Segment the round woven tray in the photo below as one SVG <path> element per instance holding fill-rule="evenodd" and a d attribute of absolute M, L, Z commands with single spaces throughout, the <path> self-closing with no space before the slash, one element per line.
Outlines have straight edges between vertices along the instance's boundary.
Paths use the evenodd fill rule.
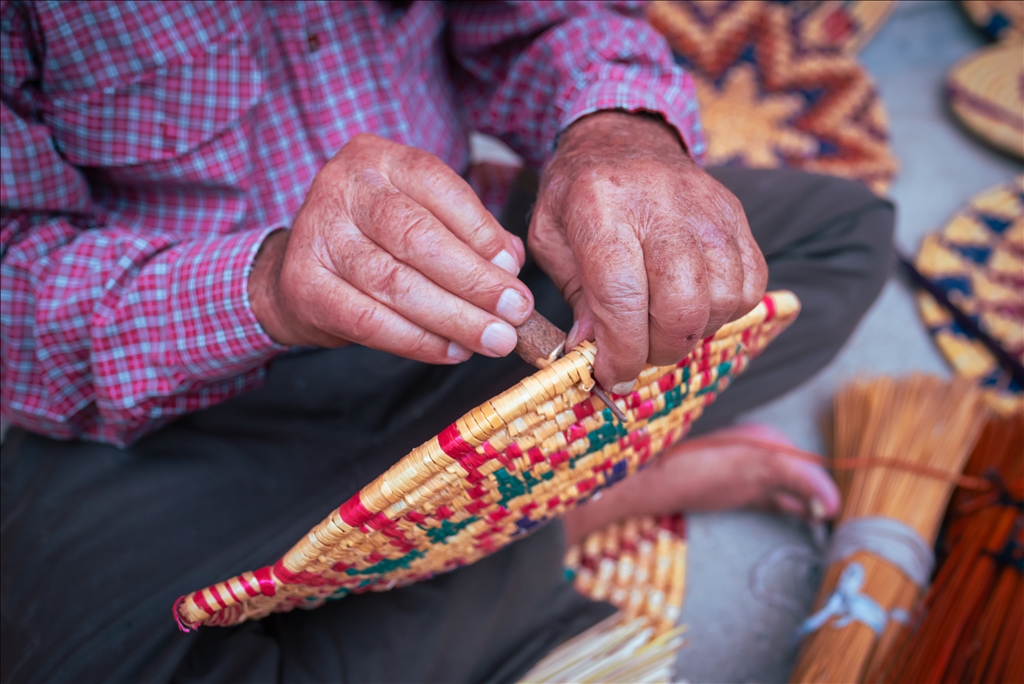
<path fill-rule="evenodd" d="M 628 419 L 622 426 L 593 393 L 592 365 L 596 349 L 588 342 L 470 412 L 412 452 L 330 514 L 272 566 L 245 573 L 180 598 L 173 612 L 183 630 L 202 625 L 230 625 L 299 607 L 312 608 L 349 593 L 388 590 L 475 562 L 593 496 L 596 492 L 632 474 L 681 437 L 715 397 L 799 312 L 799 300 L 790 292 L 769 293 L 753 311 L 722 328 L 676 366 L 645 367 L 632 394 L 612 398 Z"/>
<path fill-rule="evenodd" d="M 981 192 L 955 214 L 942 230 L 925 238 L 916 261 L 917 269 L 944 290 L 949 298 L 1012 356 L 1024 362 L 1024 174 L 1012 181 Z M 931 296 L 923 292 L 918 294 L 918 303 L 924 321 L 940 350 L 958 374 L 978 382 L 984 388 L 986 400 L 999 414 L 1008 415 L 1024 406 L 1024 387 L 1019 386 L 999 367 L 991 353 L 980 343 L 971 338 Z"/>
<path fill-rule="evenodd" d="M 1024 56 L 1024 40 L 1018 35 L 997 45 L 980 50 L 958 63 L 950 72 L 947 81 L 947 92 L 951 111 L 969 130 L 994 147 L 1020 158 L 1024 158 Z"/>

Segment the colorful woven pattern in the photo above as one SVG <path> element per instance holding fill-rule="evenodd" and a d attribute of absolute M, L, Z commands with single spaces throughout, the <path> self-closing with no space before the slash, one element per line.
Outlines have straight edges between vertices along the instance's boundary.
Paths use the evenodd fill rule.
<path fill-rule="evenodd" d="M 801 44 L 821 49 L 837 47 L 850 54 L 855 53 L 866 45 L 889 16 L 896 5 L 893 0 L 791 0 L 787 3 L 793 12 L 801 38 Z"/>
<path fill-rule="evenodd" d="M 630 621 L 640 617 L 646 618 L 659 635 L 676 628 L 683 604 L 685 587 L 687 552 L 685 519 L 681 513 L 674 516 L 631 518 L 592 533 L 581 544 L 568 549 L 565 560 L 566 571 L 573 577 L 575 589 L 592 600 L 607 601 L 621 610 L 625 621 Z"/>
<path fill-rule="evenodd" d="M 972 198 L 968 205 L 956 213 L 940 233 L 928 236 L 923 243 L 915 265 L 921 273 L 938 284 L 955 304 L 975 320 L 981 329 L 998 341 L 1009 354 L 1024 362 L 1024 174 L 1011 182 L 985 191 Z M 928 294 L 919 293 L 918 301 L 922 316 L 941 351 L 959 375 L 979 381 L 991 406 L 1005 416 L 1024 406 L 1024 388 L 1012 381 L 982 344 L 970 338 Z"/>
<path fill-rule="evenodd" d="M 886 191 L 898 167 L 890 148 L 888 117 L 872 80 L 848 52 L 857 34 L 826 30 L 828 14 L 823 6 L 749 1 L 704 3 L 659 1 L 649 5 L 647 18 L 665 36 L 675 51 L 678 62 L 688 68 L 695 82 L 708 142 L 708 164 L 733 164 L 765 168 L 788 166 L 860 180 L 879 193 Z"/>
<path fill-rule="evenodd" d="M 203 625 L 230 625 L 299 607 L 311 608 L 353 592 L 386 590 L 475 562 L 582 502 L 602 488 L 632 474 L 684 435 L 709 402 L 799 313 L 799 301 L 789 292 L 769 293 L 753 311 L 722 328 L 677 365 L 644 369 L 632 394 L 613 398 L 629 419 L 622 426 L 592 393 L 594 346 L 588 342 L 469 413 L 413 451 L 329 515 L 274 565 L 248 572 L 178 599 L 174 613 L 183 629 Z"/>
<path fill-rule="evenodd" d="M 1024 35 L 1024 3 L 1020 0 L 966 0 L 961 4 L 971 21 L 983 31 L 992 39 L 998 39 L 1014 35 Z"/>
<path fill-rule="evenodd" d="M 1024 158 L 1024 38 L 1017 34 L 994 46 L 979 50 L 957 64 L 950 72 L 947 79 L 947 92 L 951 110 L 970 131 L 989 144 L 1019 158 Z"/>

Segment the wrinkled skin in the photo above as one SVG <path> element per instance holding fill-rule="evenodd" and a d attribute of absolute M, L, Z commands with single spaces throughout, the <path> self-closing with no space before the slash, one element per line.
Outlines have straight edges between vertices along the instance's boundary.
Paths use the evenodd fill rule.
<path fill-rule="evenodd" d="M 581 120 L 565 131 L 553 160 L 544 172 L 529 235 L 530 251 L 573 307 L 576 321 L 568 346 L 596 337 L 598 352 L 595 371 L 601 385 L 619 393 L 626 393 L 646 362 L 663 365 L 680 361 L 704 337 L 753 308 L 763 296 L 767 277 L 766 264 L 751 234 L 743 209 L 735 196 L 697 166 L 685 152 L 674 132 L 657 119 L 607 111 Z"/>
<path fill-rule="evenodd" d="M 250 276 L 249 289 L 253 311 L 270 337 L 285 345 L 341 346 L 349 341 L 429 363 L 459 363 L 475 352 L 493 356 L 507 356 L 517 343 L 514 327 L 526 319 L 534 306 L 531 292 L 516 276 L 526 257 L 522 241 L 502 228 L 460 176 L 431 154 L 366 134 L 355 137 L 319 171 L 290 231 L 275 232 L 264 243 Z"/>
<path fill-rule="evenodd" d="M 317 175 L 291 230 L 274 233 L 263 243 L 248 284 L 253 311 L 269 335 L 281 344 L 333 346 L 354 342 L 430 363 L 458 363 L 474 352 L 500 357 L 511 352 L 516 342 L 514 330 L 532 311 L 532 294 L 515 276 L 526 258 L 521 241 L 500 227 L 462 178 L 431 154 L 362 134 L 348 143 Z M 601 385 L 621 393 L 628 391 L 645 362 L 668 364 L 680 360 L 706 335 L 753 308 L 764 293 L 767 271 L 737 198 L 692 162 L 674 131 L 655 117 L 603 111 L 572 124 L 544 172 L 529 235 L 530 250 L 574 308 L 576 322 L 568 343 L 596 338 L 598 349 L 595 372 Z"/>

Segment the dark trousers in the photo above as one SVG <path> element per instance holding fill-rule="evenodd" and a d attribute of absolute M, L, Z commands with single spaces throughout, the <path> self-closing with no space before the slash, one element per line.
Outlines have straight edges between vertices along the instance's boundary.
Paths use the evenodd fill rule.
<path fill-rule="evenodd" d="M 334 507 L 462 413 L 510 386 L 532 370 L 517 359 L 474 358 L 457 367 L 431 367 L 360 347 L 283 355 L 272 364 L 265 387 L 215 407 L 183 418 L 125 450 L 99 444 L 55 441 L 14 428 L 2 448 L 1 545 L 2 681 L 185 680 L 411 682 L 513 681 L 555 646 L 610 613 L 610 607 L 580 599 L 562 577 L 563 534 L 557 523 L 477 564 L 413 586 L 384 593 L 350 596 L 310 612 L 297 611 L 234 627 L 179 633 L 170 610 L 176 596 L 273 561 Z M 803 314 L 706 412 L 695 427 L 699 432 L 723 426 L 737 414 L 792 389 L 824 366 L 837 352 L 882 287 L 889 269 L 893 206 L 851 182 L 789 170 L 716 169 L 712 173 L 740 198 L 771 269 L 769 287 L 795 290 L 803 303 Z M 567 329 L 571 314 L 547 278 L 531 265 L 520 276 L 534 290 L 540 311 Z M 503 216 L 505 226 L 524 235 L 531 198 L 530 188 L 518 188 Z"/>

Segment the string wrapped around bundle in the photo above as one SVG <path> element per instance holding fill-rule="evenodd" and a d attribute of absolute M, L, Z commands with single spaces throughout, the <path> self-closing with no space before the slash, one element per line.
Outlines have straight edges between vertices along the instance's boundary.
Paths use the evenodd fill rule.
<path fill-rule="evenodd" d="M 985 412 L 979 391 L 970 383 L 959 378 L 947 383 L 935 377 L 916 375 L 900 379 L 884 378 L 855 382 L 838 393 L 834 401 L 833 453 L 837 463 L 863 463 L 861 467 L 837 469 L 836 476 L 844 503 L 826 558 L 827 570 L 811 616 L 801 625 L 802 644 L 791 682 L 859 682 L 883 659 L 902 629 L 930 578 L 934 564 L 932 549 L 955 482 L 983 425 Z"/>
<path fill-rule="evenodd" d="M 965 474 L 988 479 L 992 487 L 982 493 L 962 487 L 955 493 L 941 545 L 949 550 L 928 593 L 915 615 L 915 619 L 881 666 L 868 677 L 870 682 L 1024 682 L 1024 413 L 988 422 L 968 463 Z"/>

